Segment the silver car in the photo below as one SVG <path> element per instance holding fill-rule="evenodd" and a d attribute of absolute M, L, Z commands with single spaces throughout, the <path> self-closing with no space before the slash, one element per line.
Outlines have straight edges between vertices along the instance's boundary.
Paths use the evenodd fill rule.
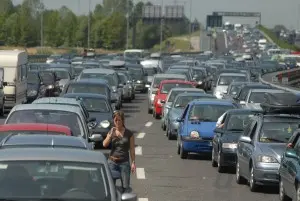
<path fill-rule="evenodd" d="M 132 91 L 132 87 L 131 82 L 130 84 L 128 77 L 123 73 L 119 73 L 118 71 L 118 75 L 120 79 L 122 84 L 123 84 L 123 94 L 122 99 L 123 101 L 127 101 L 131 102 L 133 96 Z"/>
<path fill-rule="evenodd" d="M 260 104 L 263 102 L 264 102 L 264 94 L 267 93 L 283 93 L 286 91 L 274 89 L 251 89 L 248 94 L 245 101 L 240 101 L 240 105 L 241 104 L 243 108 L 248 109 L 256 109 L 260 110 L 261 108 Z"/>
<path fill-rule="evenodd" d="M 150 87 L 149 89 L 148 87 L 148 113 L 151 114 L 152 114 L 153 110 L 153 102 L 159 86 L 161 81 L 166 80 L 183 80 L 187 81 L 187 77 L 185 75 L 175 74 L 156 74 L 153 79 L 153 81 Z"/>
<path fill-rule="evenodd" d="M 166 118 L 164 117 L 167 117 L 170 107 L 178 94 L 185 93 L 197 93 L 201 94 L 206 92 L 205 91 L 201 89 L 193 88 L 173 88 L 169 93 L 163 106 L 162 118 L 161 119 L 162 124 L 162 128 L 165 132 L 166 128 Z M 161 102 L 163 103 L 162 100 Z"/>

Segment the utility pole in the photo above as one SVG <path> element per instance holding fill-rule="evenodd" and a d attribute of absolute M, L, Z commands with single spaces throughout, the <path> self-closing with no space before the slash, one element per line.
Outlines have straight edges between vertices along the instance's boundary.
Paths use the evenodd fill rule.
<path fill-rule="evenodd" d="M 41 0 L 40 3 L 41 20 L 40 23 L 40 34 L 41 36 L 40 41 L 41 39 L 40 44 L 40 46 L 43 47 L 43 43 L 44 39 L 43 34 L 43 28 L 44 30 L 43 21 L 44 9 L 43 0 Z"/>
<path fill-rule="evenodd" d="M 91 24 L 90 20 L 91 21 L 90 17 L 91 7 L 90 9 L 91 5 L 91 0 L 89 0 L 89 5 L 88 20 L 88 48 L 90 48 L 90 22 Z"/>
<path fill-rule="evenodd" d="M 190 26 L 189 27 L 190 31 L 189 29 L 190 43 L 190 49 L 192 49 L 191 39 L 192 37 L 192 1 L 194 0 L 190 0 Z"/>
<path fill-rule="evenodd" d="M 129 6 L 130 8 L 129 1 L 130 0 L 127 0 L 127 7 L 126 5 L 127 9 L 127 15 L 126 13 L 127 17 L 126 15 L 127 20 L 127 24 L 126 37 L 126 49 L 129 49 L 129 29 L 130 31 L 129 22 L 129 17 L 130 11 Z"/>
<path fill-rule="evenodd" d="M 164 0 L 162 0 L 161 5 L 161 15 L 160 30 L 160 53 L 162 53 L 162 50 L 163 36 L 164 20 Z"/>

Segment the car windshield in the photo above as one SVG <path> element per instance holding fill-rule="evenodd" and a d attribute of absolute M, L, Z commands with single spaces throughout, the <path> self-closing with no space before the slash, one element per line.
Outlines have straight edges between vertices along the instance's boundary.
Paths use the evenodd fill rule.
<path fill-rule="evenodd" d="M 186 76 L 187 78 L 189 74 L 190 73 L 186 70 L 182 70 L 174 69 L 176 70 L 172 69 L 170 70 L 169 70 L 165 73 L 170 74 L 180 74 L 178 75 L 182 74 Z"/>
<path fill-rule="evenodd" d="M 114 81 L 113 77 L 111 75 L 96 73 L 82 73 L 82 76 L 81 74 L 80 79 L 102 79 L 107 81 L 109 83 L 107 84 L 111 86 L 115 86 L 117 85 Z"/>
<path fill-rule="evenodd" d="M 105 86 L 106 85 L 102 85 L 84 84 L 75 83 L 70 85 L 69 86 L 66 93 L 93 93 L 103 95 L 107 95 L 107 90 Z"/>
<path fill-rule="evenodd" d="M 55 72 L 58 79 L 69 79 L 69 72 L 67 71 L 53 71 Z"/>
<path fill-rule="evenodd" d="M 223 86 L 227 86 L 231 84 L 233 82 L 242 82 L 246 81 L 246 77 L 244 76 L 221 76 L 219 80 L 218 85 Z"/>
<path fill-rule="evenodd" d="M 27 79 L 28 81 L 26 82 L 33 84 L 40 84 L 40 80 L 38 74 L 39 73 L 31 72 L 29 71 L 27 74 Z"/>
<path fill-rule="evenodd" d="M 6 124 L 30 123 L 38 123 L 55 124 L 67 126 L 70 128 L 74 136 L 84 136 L 85 138 L 84 134 L 83 125 L 80 119 L 76 113 L 64 111 L 56 110 L 22 110 L 18 111 L 14 111 L 8 118 Z"/>
<path fill-rule="evenodd" d="M 189 120 L 193 120 L 211 122 L 217 122 L 219 117 L 227 111 L 227 110 L 235 108 L 233 106 L 227 105 L 223 105 L 199 104 L 195 104 L 197 105 L 193 105 L 189 113 Z"/>
<path fill-rule="evenodd" d="M 182 97 L 178 97 L 175 101 L 173 105 L 173 107 L 178 108 L 185 108 L 189 102 L 190 102 L 196 99 L 207 98 L 209 97 L 203 96 L 180 96 Z"/>
<path fill-rule="evenodd" d="M 34 199 L 40 200 L 41 198 L 47 200 L 83 200 L 88 201 L 92 200 L 103 201 L 107 201 L 110 196 L 108 177 L 106 174 L 105 166 L 103 164 L 95 163 L 61 161 L 45 160 L 35 161 L 0 161 L 0 180 L 3 187 L 1 187 L 0 195 L 1 199 L 8 199 L 10 200 L 13 195 L 13 200 L 17 200 L 24 198 L 31 200 Z"/>
<path fill-rule="evenodd" d="M 128 69 L 129 73 L 133 79 L 138 80 L 142 80 L 143 78 L 143 76 L 142 69 L 138 68 L 130 68 Z"/>
<path fill-rule="evenodd" d="M 230 88 L 229 94 L 232 95 L 236 95 L 240 90 L 242 86 L 240 85 L 232 85 Z"/>
<path fill-rule="evenodd" d="M 121 83 L 127 83 L 127 77 L 124 75 L 120 75 L 119 73 L 119 77 L 121 81 Z"/>
<path fill-rule="evenodd" d="M 82 99 L 85 106 L 88 112 L 100 112 L 105 113 L 110 112 L 110 110 L 107 104 L 107 101 L 102 99 L 94 98 L 80 98 Z"/>
<path fill-rule="evenodd" d="M 48 85 L 46 84 L 52 84 L 55 82 L 54 78 L 54 74 L 52 72 L 48 72 L 44 71 L 43 72 L 39 72 L 40 78 L 41 76 L 41 80 L 44 84 Z"/>
<path fill-rule="evenodd" d="M 250 95 L 248 102 L 251 103 L 261 103 L 265 101 L 264 98 L 264 96 L 265 92 L 252 92 Z"/>
<path fill-rule="evenodd" d="M 244 131 L 245 127 L 251 122 L 251 118 L 255 115 L 251 114 L 233 114 L 229 116 L 228 122 L 226 128 L 226 130 L 231 131 Z"/>
<path fill-rule="evenodd" d="M 170 89 L 177 88 L 194 88 L 192 84 L 182 83 L 166 83 L 164 84 L 163 85 L 161 91 L 162 94 L 167 94 L 172 90 Z"/>
<path fill-rule="evenodd" d="M 148 76 L 152 76 L 156 74 L 157 74 L 157 69 L 155 68 L 145 68 L 143 69 L 147 72 Z"/>
<path fill-rule="evenodd" d="M 298 129 L 299 122 L 264 122 L 262 129 L 262 131 L 260 136 L 259 141 L 265 143 L 287 143 L 290 138 L 295 130 Z"/>
<path fill-rule="evenodd" d="M 239 100 L 241 101 L 245 101 L 246 98 L 248 94 L 251 89 L 267 89 L 269 88 L 265 86 L 259 87 L 249 87 L 251 86 L 247 87 L 247 86 L 243 88 L 241 88 L 239 96 Z"/>

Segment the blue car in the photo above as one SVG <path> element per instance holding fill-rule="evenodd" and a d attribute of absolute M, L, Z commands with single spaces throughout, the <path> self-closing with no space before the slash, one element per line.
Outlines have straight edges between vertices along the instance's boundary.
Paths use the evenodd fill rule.
<path fill-rule="evenodd" d="M 212 140 L 214 136 L 214 130 L 219 117 L 228 110 L 236 108 L 236 105 L 231 101 L 226 100 L 206 99 L 192 101 L 187 105 L 181 117 L 180 116 L 177 120 L 179 123 L 177 142 L 177 152 L 182 159 L 186 159 L 189 153 L 212 153 Z"/>

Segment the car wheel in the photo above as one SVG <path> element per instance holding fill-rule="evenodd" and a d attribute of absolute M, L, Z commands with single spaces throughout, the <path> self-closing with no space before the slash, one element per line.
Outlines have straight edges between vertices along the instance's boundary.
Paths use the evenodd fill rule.
<path fill-rule="evenodd" d="M 251 193 L 252 192 L 256 192 L 257 188 L 257 185 L 255 179 L 254 170 L 253 166 L 251 166 L 250 175 L 249 185 Z"/>
<path fill-rule="evenodd" d="M 222 158 L 221 151 L 219 151 L 218 154 L 218 163 L 217 161 L 218 168 L 217 169 L 219 173 L 223 173 L 225 168 L 224 167 L 223 165 L 222 167 L 221 160 L 222 159 L 221 156 Z"/>
<path fill-rule="evenodd" d="M 166 131 L 166 126 L 164 122 L 163 121 L 162 126 L 163 131 Z"/>
<path fill-rule="evenodd" d="M 167 136 L 168 140 L 173 140 L 173 136 L 168 128 Z"/>
<path fill-rule="evenodd" d="M 237 158 L 236 169 L 236 183 L 239 184 L 245 184 L 246 183 L 246 179 L 240 175 L 240 167 L 238 159 Z"/>
<path fill-rule="evenodd" d="M 279 200 L 282 201 L 288 201 L 292 200 L 292 199 L 288 197 L 285 193 L 284 186 L 281 178 L 280 177 L 279 188 Z"/>
<path fill-rule="evenodd" d="M 180 158 L 183 159 L 187 159 L 188 155 L 188 151 L 187 153 L 183 148 L 182 142 L 180 145 Z"/>
<path fill-rule="evenodd" d="M 177 141 L 177 153 L 179 156 L 180 152 L 180 144 L 178 140 Z"/>
<path fill-rule="evenodd" d="M 211 161 L 212 159 L 211 163 L 212 161 L 212 167 L 217 167 L 217 162 L 215 160 L 215 155 L 214 157 L 215 153 L 214 148 L 212 150 L 212 154 Z"/>

